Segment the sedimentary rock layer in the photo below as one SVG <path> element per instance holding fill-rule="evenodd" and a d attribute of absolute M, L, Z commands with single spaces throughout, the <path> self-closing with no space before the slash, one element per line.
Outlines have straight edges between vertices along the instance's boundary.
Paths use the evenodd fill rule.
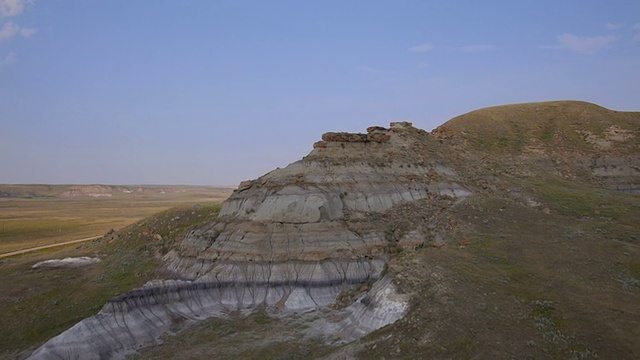
<path fill-rule="evenodd" d="M 458 182 L 458 175 L 449 164 L 416 156 L 415 146 L 430 135 L 405 123 L 393 123 L 391 129 L 371 127 L 366 134 L 329 133 L 323 136 L 324 142 L 303 159 L 284 168 L 275 170 L 255 180 L 242 182 L 236 191 L 223 205 L 218 218 L 188 233 L 178 246 L 165 254 L 162 272 L 167 280 L 154 282 L 111 300 L 98 314 L 81 322 L 66 332 L 48 342 L 33 354 L 34 359 L 57 357 L 68 358 L 79 354 L 83 358 L 117 358 L 141 346 L 153 343 L 175 323 L 224 315 L 230 311 L 264 306 L 283 313 L 330 306 L 340 293 L 366 282 L 373 283 L 372 289 L 343 311 L 343 321 L 318 326 L 350 341 L 398 319 L 406 309 L 406 300 L 396 294 L 389 280 L 381 280 L 390 247 L 416 247 L 435 236 L 433 223 L 428 224 L 427 213 L 419 213 L 421 221 L 412 222 L 402 220 L 411 215 L 398 208 L 426 200 L 438 206 L 432 215 L 469 195 L 470 191 Z M 404 228 L 388 228 L 384 218 L 392 218 L 395 211 L 403 215 L 397 223 L 407 224 Z"/>
<path fill-rule="evenodd" d="M 251 309 L 257 306 L 266 306 L 277 311 L 284 316 L 288 313 L 329 306 L 344 289 L 346 284 L 317 284 L 231 283 L 176 281 L 153 281 L 141 288 L 112 299 L 98 314 L 82 321 L 60 335 L 50 340 L 31 355 L 30 359 L 71 359 L 75 358 L 90 359 L 104 359 L 123 358 L 137 349 L 155 343 L 160 336 L 168 332 L 178 324 L 190 321 L 199 321 L 213 316 L 224 317 L 231 311 Z M 408 306 L 406 296 L 397 295 L 390 279 L 386 278 L 376 283 L 370 291 L 362 295 L 354 304 L 340 311 L 332 311 L 330 316 L 343 319 L 338 322 L 330 322 L 323 319 L 313 325 L 313 331 L 320 335 L 336 337 L 342 342 L 351 341 L 401 318 Z"/>
<path fill-rule="evenodd" d="M 218 220 L 188 234 L 177 249 L 166 256 L 166 269 L 175 278 L 192 280 L 199 278 L 221 281 L 306 281 L 347 282 L 362 281 L 375 274 L 376 267 L 371 265 L 371 261 L 381 261 L 389 244 L 389 240 L 375 214 L 384 214 L 399 204 L 418 201 L 432 195 L 460 199 L 470 195 L 469 190 L 457 183 L 457 173 L 445 164 L 424 162 L 418 165 L 410 148 L 422 133 L 407 123 L 397 123 L 392 131 L 379 127 L 370 128 L 370 134 L 329 133 L 322 137 L 328 142 L 325 147 L 314 149 L 309 156 L 282 169 L 275 170 L 255 180 L 245 182 L 223 205 Z M 386 142 L 371 142 L 362 140 L 373 134 L 384 135 L 390 139 Z M 405 229 L 409 232 L 420 229 Z"/>

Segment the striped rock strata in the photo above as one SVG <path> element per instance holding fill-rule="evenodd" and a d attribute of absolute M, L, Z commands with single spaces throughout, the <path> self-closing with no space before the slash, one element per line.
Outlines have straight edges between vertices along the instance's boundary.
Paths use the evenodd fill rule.
<path fill-rule="evenodd" d="M 265 306 L 281 314 L 331 306 L 343 291 L 365 282 L 374 283 L 370 291 L 342 310 L 344 321 L 330 326 L 319 326 L 319 333 L 329 332 L 345 341 L 350 341 L 402 317 L 407 306 L 406 299 L 396 294 L 392 284 L 383 274 L 386 260 L 395 249 L 418 247 L 429 239 L 437 238 L 438 213 L 469 195 L 469 190 L 459 184 L 456 172 L 446 164 L 417 156 L 415 147 L 431 135 L 406 123 L 392 123 L 391 128 L 373 127 L 365 134 L 327 133 L 307 157 L 284 168 L 275 170 L 255 180 L 243 182 L 223 205 L 218 218 L 206 225 L 187 234 L 180 244 L 164 257 L 165 280 L 155 281 L 112 300 L 96 315 L 83 321 L 45 344 L 32 355 L 33 359 L 82 357 L 87 358 L 119 358 L 139 347 L 153 343 L 176 322 L 222 316 L 230 311 Z"/>

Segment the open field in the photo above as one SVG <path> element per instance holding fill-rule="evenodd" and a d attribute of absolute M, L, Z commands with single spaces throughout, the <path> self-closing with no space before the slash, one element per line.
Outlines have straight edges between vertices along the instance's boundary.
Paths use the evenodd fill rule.
<path fill-rule="evenodd" d="M 133 187 L 94 185 L 0 185 L 0 254 L 102 235 L 100 239 L 41 250 L 0 259 L 0 321 L 0 359 L 21 358 L 28 354 L 34 346 L 97 311 L 112 297 L 141 285 L 152 278 L 159 263 L 158 257 L 187 229 L 216 216 L 221 202 L 232 192 L 231 188 L 192 186 L 137 186 Z M 103 262 L 86 269 L 57 269 L 61 271 L 32 270 L 31 266 L 38 261 L 69 256 L 99 256 Z M 117 232 L 105 236 L 112 229 Z M 20 349 L 27 351 L 15 353 Z"/>
<path fill-rule="evenodd" d="M 137 287 L 158 276 L 155 272 L 160 263 L 160 256 L 189 229 L 216 217 L 220 208 L 219 202 L 201 206 L 183 205 L 159 213 L 98 239 L 84 243 L 63 246 L 0 259 L 0 325 L 0 359 L 14 359 L 27 357 L 34 348 L 81 320 L 98 312 L 109 299 Z M 98 257 L 103 261 L 94 265 L 78 269 L 32 269 L 31 265 L 44 260 L 78 256 Z"/>
<path fill-rule="evenodd" d="M 156 186 L 134 187 L 130 191 L 127 187 L 93 186 L 72 186 L 62 185 L 58 186 L 38 185 L 0 185 L 0 230 L 0 254 L 41 246 L 100 235 L 110 230 L 122 228 L 152 214 L 177 206 L 193 204 L 220 203 L 231 193 L 232 189 L 228 188 L 185 186 Z"/>

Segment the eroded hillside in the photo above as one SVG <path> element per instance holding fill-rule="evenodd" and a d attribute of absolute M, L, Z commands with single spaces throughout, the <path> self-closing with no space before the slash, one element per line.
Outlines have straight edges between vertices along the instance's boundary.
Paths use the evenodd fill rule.
<path fill-rule="evenodd" d="M 390 128 L 372 127 L 362 134 L 326 133 L 304 159 L 242 184 L 223 205 L 218 217 L 191 231 L 164 255 L 159 279 L 112 299 L 102 310 L 39 348 L 32 357 L 110 356 L 121 357 L 164 336 L 167 344 L 139 351 L 141 357 L 154 358 L 188 356 L 194 358 L 325 356 L 332 358 L 418 358 L 593 357 L 638 358 L 640 351 L 636 340 L 640 335 L 640 242 L 640 198 L 640 113 L 619 113 L 581 102 L 555 102 L 505 106 L 480 110 L 453 119 L 430 133 L 413 127 L 410 123 L 392 123 Z M 305 346 L 318 350 L 311 355 L 303 350 Z M 166 335 L 182 328 L 174 337 Z"/>

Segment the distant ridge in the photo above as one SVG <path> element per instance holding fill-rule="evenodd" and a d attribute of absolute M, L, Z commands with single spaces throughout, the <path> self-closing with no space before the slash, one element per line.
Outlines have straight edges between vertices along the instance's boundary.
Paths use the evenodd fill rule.
<path fill-rule="evenodd" d="M 195 192 L 201 189 L 219 189 L 227 191 L 234 187 L 226 186 L 212 186 L 180 185 L 116 185 L 94 184 L 70 184 L 58 185 L 36 184 L 0 184 L 0 198 L 19 198 L 66 197 L 109 197 L 122 195 L 152 193 L 167 194 L 187 192 Z"/>

